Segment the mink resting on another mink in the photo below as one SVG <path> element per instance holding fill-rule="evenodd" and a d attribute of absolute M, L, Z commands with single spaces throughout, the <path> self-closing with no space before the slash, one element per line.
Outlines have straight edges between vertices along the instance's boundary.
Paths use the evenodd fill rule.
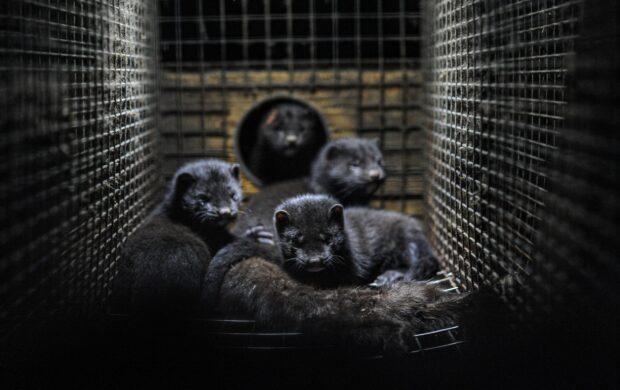
<path fill-rule="evenodd" d="M 302 195 L 288 199 L 277 207 L 274 216 L 277 238 L 276 242 L 280 250 L 279 264 L 297 280 L 320 287 L 331 288 L 346 285 L 362 285 L 372 283 L 376 286 L 404 281 L 428 279 L 435 275 L 439 267 L 437 262 L 423 233 L 420 223 L 414 218 L 395 212 L 358 207 L 343 208 L 335 199 L 325 195 Z"/>
<path fill-rule="evenodd" d="M 275 207 L 288 198 L 307 193 L 318 193 L 331 195 L 346 206 L 351 205 L 367 205 L 372 196 L 385 180 L 386 175 L 383 165 L 383 156 L 379 147 L 378 140 L 372 140 L 353 138 L 348 138 L 329 142 L 321 150 L 313 162 L 310 176 L 306 178 L 285 181 L 265 186 L 258 194 L 254 194 L 245 208 L 246 213 L 239 218 L 235 231 L 240 232 L 256 226 L 271 227 Z"/>
<path fill-rule="evenodd" d="M 360 287 L 341 287 L 333 289 L 321 289 L 295 280 L 271 258 L 273 252 L 263 245 L 245 241 L 237 241 L 223 248 L 213 259 L 207 270 L 203 292 L 203 308 L 209 314 L 217 313 L 224 316 L 243 316 L 255 319 L 259 326 L 275 330 L 300 331 L 321 341 L 330 341 L 347 348 L 365 348 L 404 352 L 414 347 L 416 333 L 451 325 L 458 321 L 467 296 L 462 294 L 445 293 L 435 286 L 420 282 L 403 283 L 376 289 Z"/>
<path fill-rule="evenodd" d="M 194 312 L 200 300 L 200 293 L 207 265 L 214 254 L 223 246 L 234 241 L 236 237 L 227 230 L 226 226 L 236 218 L 241 198 L 241 188 L 239 178 L 239 167 L 216 160 L 205 160 L 183 166 L 176 172 L 164 200 L 143 225 L 129 237 L 123 248 L 118 274 L 114 281 L 110 308 L 115 312 L 139 314 L 189 315 Z M 240 240 L 271 242 L 272 234 L 258 228 L 245 232 Z"/>

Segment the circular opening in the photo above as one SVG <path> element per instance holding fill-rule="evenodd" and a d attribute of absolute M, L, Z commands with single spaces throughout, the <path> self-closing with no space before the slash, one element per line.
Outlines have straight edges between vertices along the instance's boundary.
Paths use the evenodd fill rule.
<path fill-rule="evenodd" d="M 311 163 L 320 149 L 329 139 L 329 130 L 325 120 L 318 110 L 308 102 L 288 96 L 277 96 L 267 98 L 253 105 L 245 114 L 237 126 L 235 134 L 235 152 L 238 161 L 244 173 L 255 185 L 260 186 L 282 180 L 298 178 L 308 175 Z M 266 116 L 277 106 L 283 104 L 298 105 L 312 112 L 315 118 L 315 123 L 312 129 L 314 142 L 307 146 L 295 164 L 283 159 L 281 166 L 286 169 L 286 173 L 276 172 L 277 170 L 259 172 L 252 157 L 257 145 L 259 129 L 265 120 Z"/>

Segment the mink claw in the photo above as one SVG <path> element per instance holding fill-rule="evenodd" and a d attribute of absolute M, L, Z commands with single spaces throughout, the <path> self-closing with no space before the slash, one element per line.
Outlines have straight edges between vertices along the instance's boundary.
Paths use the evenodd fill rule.
<path fill-rule="evenodd" d="M 252 236 L 261 231 L 265 229 L 264 228 L 262 225 L 258 225 L 256 226 L 248 229 L 244 232 L 244 236 Z"/>
<path fill-rule="evenodd" d="M 274 245 L 274 241 L 272 240 L 260 238 L 258 240 L 259 244 L 260 243 L 272 246 Z"/>
<path fill-rule="evenodd" d="M 380 287 L 395 284 L 405 280 L 405 274 L 402 272 L 394 270 L 388 270 L 383 273 L 376 278 L 369 286 L 374 287 Z"/>
<path fill-rule="evenodd" d="M 258 233 L 257 232 L 257 236 L 261 238 L 272 239 L 273 239 L 274 236 L 273 233 L 272 233 L 268 231 L 262 231 Z"/>

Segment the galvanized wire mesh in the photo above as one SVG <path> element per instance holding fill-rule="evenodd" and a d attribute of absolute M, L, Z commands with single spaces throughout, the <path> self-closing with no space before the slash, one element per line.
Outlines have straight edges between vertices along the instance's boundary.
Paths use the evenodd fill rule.
<path fill-rule="evenodd" d="M 618 156 L 617 79 L 618 7 L 613 1 L 561 0 L 502 1 L 482 0 L 425 1 L 422 19 L 416 1 L 323 0 L 162 1 L 162 110 L 161 133 L 165 177 L 185 160 L 210 156 L 234 160 L 231 133 L 241 115 L 258 99 L 273 94 L 290 94 L 313 102 L 325 114 L 335 137 L 352 135 L 381 137 L 391 178 L 379 198 L 379 205 L 419 213 L 422 194 L 422 88 L 424 84 L 429 171 L 426 191 L 431 239 L 444 265 L 453 272 L 460 287 L 475 288 L 509 277 L 520 293 L 512 295 L 511 306 L 552 309 L 559 304 L 583 309 L 596 302 L 606 309 L 618 304 L 617 192 Z M 3 206 L 0 216 L 0 334 L 3 338 L 27 319 L 44 314 L 96 311 L 105 300 L 123 239 L 143 220 L 155 199 L 161 178 L 155 159 L 157 33 L 155 4 L 144 0 L 109 1 L 83 0 L 11 0 L 0 3 L 0 128 L 0 202 Z M 587 3 L 583 37 L 578 47 L 573 102 L 564 122 L 569 72 L 582 2 Z M 420 75 L 420 21 L 426 22 L 424 45 L 426 71 L 424 83 Z M 440 346 L 458 345 L 461 337 L 450 329 L 442 329 Z M 266 335 L 266 347 L 291 346 L 279 335 Z M 262 336 L 253 328 L 242 334 L 253 343 Z"/>
<path fill-rule="evenodd" d="M 427 193 L 431 240 L 444 264 L 455 273 L 459 284 L 468 288 L 478 288 L 510 276 L 514 286 L 521 286 L 531 273 L 535 250 L 535 238 L 539 229 L 547 186 L 546 168 L 549 154 L 556 146 L 556 135 L 564 127 L 563 110 L 566 103 L 567 70 L 574 45 L 580 1 L 560 0 L 521 1 L 446 0 L 425 2 L 424 16 L 428 23 L 425 34 L 426 78 L 429 148 L 429 167 Z"/>
<path fill-rule="evenodd" d="M 529 309 L 551 314 L 571 315 L 588 324 L 596 324 L 607 333 L 614 333 L 617 329 L 620 300 L 620 246 L 617 236 L 620 229 L 620 137 L 618 131 L 620 120 L 618 105 L 620 101 L 620 51 L 620 5 L 615 1 L 585 1 L 582 26 L 577 46 L 566 129 L 558 135 L 558 152 L 553 155 L 549 171 L 550 191 L 539 238 L 539 260 L 527 299 Z M 603 341 L 612 348 L 617 347 L 617 338 Z M 617 322 L 609 322 L 612 317 Z"/>
<path fill-rule="evenodd" d="M 333 138 L 352 136 L 381 138 L 389 180 L 376 198 L 376 205 L 417 214 L 422 212 L 422 176 L 424 164 L 422 158 L 420 44 L 420 22 L 419 1 L 395 0 L 312 0 L 252 1 L 248 0 L 188 1 L 161 1 L 160 29 L 162 68 L 162 127 L 164 176 L 169 177 L 180 164 L 193 159 L 208 156 L 234 161 L 234 131 L 245 113 L 261 100 L 274 95 L 292 96 L 310 102 L 326 118 Z M 254 348 L 264 350 L 290 349 L 303 351 L 304 344 L 295 340 L 304 336 L 283 332 L 264 335 L 250 323 L 250 327 L 232 332 L 239 347 L 249 351 Z M 456 348 L 462 340 L 455 327 L 420 335 L 419 346 L 412 354 L 443 347 Z M 227 342 L 234 323 L 221 319 L 220 337 Z M 251 195 L 257 190 L 246 181 L 245 193 Z"/>
<path fill-rule="evenodd" d="M 153 204 L 153 196 L 159 180 L 154 170 L 156 95 L 155 73 L 156 55 L 156 9 L 150 1 L 39 0 L 7 0 L 0 3 L 0 104 L 2 108 L 0 146 L 1 205 L 0 224 L 0 337 L 4 337 L 28 318 L 65 313 L 87 314 L 100 309 L 105 300 L 124 238 L 133 230 Z"/>
<path fill-rule="evenodd" d="M 242 116 L 258 100 L 274 95 L 293 95 L 314 104 L 325 117 L 335 138 L 348 136 L 379 137 L 383 142 L 389 178 L 378 198 L 380 205 L 419 214 L 422 208 L 421 113 L 420 109 L 421 83 L 419 68 L 420 24 L 419 1 L 393 0 L 309 0 L 301 1 L 197 0 L 187 1 L 161 1 L 162 95 L 162 136 L 164 140 L 164 173 L 169 177 L 176 167 L 185 161 L 206 156 L 234 160 L 233 133 Z M 251 194 L 257 189 L 247 185 L 246 193 Z"/>

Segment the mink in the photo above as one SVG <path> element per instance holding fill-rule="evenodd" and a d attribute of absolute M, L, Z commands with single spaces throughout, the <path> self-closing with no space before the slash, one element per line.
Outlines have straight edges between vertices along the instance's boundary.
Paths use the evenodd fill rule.
<path fill-rule="evenodd" d="M 288 273 L 301 282 L 324 288 L 331 288 L 348 285 L 361 285 L 371 283 L 376 286 L 404 281 L 430 279 L 438 270 L 438 264 L 425 237 L 420 223 L 414 218 L 395 212 L 358 207 L 345 208 L 333 198 L 325 195 L 306 194 L 288 199 L 276 208 L 274 219 L 277 236 L 277 243 L 281 251 L 280 264 Z"/>
<path fill-rule="evenodd" d="M 258 128 L 256 141 L 249 154 L 249 169 L 266 184 L 294 178 L 302 177 L 308 174 L 310 164 L 325 141 L 325 135 L 317 131 L 318 120 L 317 114 L 308 108 L 296 103 L 281 103 L 276 105 L 263 115 Z"/>
<path fill-rule="evenodd" d="M 200 294 L 207 265 L 213 255 L 223 246 L 233 241 L 236 237 L 227 230 L 227 225 L 236 219 L 242 196 L 238 165 L 232 165 L 216 160 L 203 160 L 185 165 L 177 171 L 162 202 L 153 212 L 144 224 L 131 235 L 123 246 L 118 274 L 115 280 L 111 299 L 112 311 L 145 315 L 192 315 L 200 301 Z M 271 234 L 259 228 L 244 233 L 245 238 L 269 243 Z"/>
<path fill-rule="evenodd" d="M 322 148 L 312 165 L 309 183 L 309 192 L 317 194 L 328 194 L 336 198 L 345 205 L 367 205 L 375 193 L 384 182 L 386 177 L 383 155 L 380 148 L 380 142 L 377 138 L 371 140 L 355 138 L 348 138 L 334 141 Z"/>
<path fill-rule="evenodd" d="M 359 287 L 341 287 L 333 289 L 321 289 L 295 280 L 279 266 L 271 254 L 265 252 L 255 243 L 237 241 L 225 247 L 215 256 L 208 269 L 205 286 L 218 286 L 202 293 L 206 312 L 227 316 L 248 316 L 256 320 L 259 326 L 267 329 L 299 331 L 323 341 L 333 342 L 347 348 L 380 349 L 393 352 L 404 352 L 415 346 L 415 333 L 452 325 L 459 320 L 459 316 L 467 295 L 446 293 L 434 286 L 421 282 L 412 282 L 380 287 L 376 289 Z"/>
<path fill-rule="evenodd" d="M 385 180 L 386 176 L 383 159 L 378 140 L 347 138 L 329 142 L 321 150 L 312 164 L 310 177 L 276 183 L 263 187 L 261 191 L 250 199 L 246 208 L 246 214 L 240 217 L 236 229 L 244 230 L 256 226 L 271 226 L 274 208 L 287 198 L 306 193 L 327 194 L 333 196 L 345 205 L 367 205 L 373 195 Z"/>

